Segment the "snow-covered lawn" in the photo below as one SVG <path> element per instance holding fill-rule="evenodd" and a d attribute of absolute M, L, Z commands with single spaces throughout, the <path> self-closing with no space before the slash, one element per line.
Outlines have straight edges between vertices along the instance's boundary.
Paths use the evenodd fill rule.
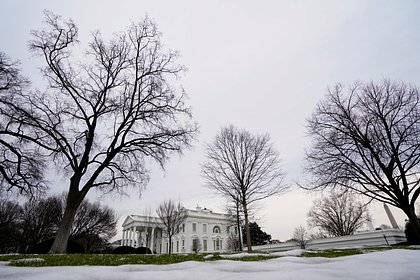
<path fill-rule="evenodd" d="M 289 279 L 309 279 L 313 280 L 322 279 L 382 279 L 399 279 L 403 280 L 420 279 L 420 250 L 408 250 L 397 249 L 391 250 L 337 258 L 307 258 L 287 256 L 260 262 L 246 262 L 226 260 L 207 262 L 189 262 L 167 265 L 127 265 L 114 267 L 94 266 L 62 267 L 41 267 L 37 268 L 5 266 L 5 262 L 0 265 L 0 279 L 63 280 L 84 279 L 88 280 L 105 279 L 129 279 L 165 280 L 192 279 L 197 280 L 230 279 L 250 280 Z"/>

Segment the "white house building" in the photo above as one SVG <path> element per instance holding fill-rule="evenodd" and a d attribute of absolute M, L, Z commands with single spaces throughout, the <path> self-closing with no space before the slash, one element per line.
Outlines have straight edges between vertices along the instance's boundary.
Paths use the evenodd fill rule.
<path fill-rule="evenodd" d="M 238 237 L 239 231 L 233 218 L 232 215 L 212 212 L 211 210 L 204 208 L 198 207 L 194 210 L 186 209 L 187 213 L 187 217 L 179 232 L 172 237 L 172 253 L 191 253 L 195 251 L 206 252 L 225 252 L 228 248 L 229 238 Z M 169 240 L 165 233 L 163 225 L 159 218 L 139 215 L 130 215 L 123 221 L 123 233 L 121 243 L 122 246 L 142 247 L 147 247 L 154 253 L 161 254 L 169 252 Z"/>

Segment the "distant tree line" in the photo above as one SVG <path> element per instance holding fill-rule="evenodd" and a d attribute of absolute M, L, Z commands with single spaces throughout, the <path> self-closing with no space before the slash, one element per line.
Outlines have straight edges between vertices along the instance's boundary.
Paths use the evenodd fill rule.
<path fill-rule="evenodd" d="M 54 237 L 63 218 L 64 209 L 66 201 L 65 194 L 58 196 L 52 196 L 45 198 L 34 199 L 26 202 L 22 205 L 14 201 L 3 199 L 0 200 L 0 253 L 12 252 L 33 253 L 47 253 L 52 244 Z M 74 247 L 68 252 L 91 252 L 100 251 L 107 246 L 109 241 L 116 233 L 116 225 L 117 217 L 115 213 L 111 208 L 85 200 L 78 209 L 71 229 L 69 246 Z"/>
<path fill-rule="evenodd" d="M 308 213 L 308 224 L 310 228 L 319 230 L 318 233 L 313 237 L 333 237 L 351 235 L 361 228 L 369 219 L 369 215 L 367 205 L 358 200 L 355 194 L 348 192 L 337 193 L 332 191 L 328 196 L 315 200 L 312 207 Z"/>

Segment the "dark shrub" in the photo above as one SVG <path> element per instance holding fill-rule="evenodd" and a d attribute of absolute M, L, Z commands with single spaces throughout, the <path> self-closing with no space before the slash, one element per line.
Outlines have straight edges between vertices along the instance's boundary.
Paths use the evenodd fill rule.
<path fill-rule="evenodd" d="M 130 246 L 118 246 L 120 247 L 116 247 L 113 251 L 113 254 L 136 254 L 136 249 Z"/>
<path fill-rule="evenodd" d="M 47 254 L 50 249 L 54 241 L 53 239 L 49 239 L 36 245 L 26 253 L 39 254 Z M 77 242 L 70 240 L 69 239 L 67 246 L 67 253 L 71 254 L 80 253 L 84 253 L 84 249 L 82 245 L 81 245 Z"/>
<path fill-rule="evenodd" d="M 416 234 L 412 225 L 410 221 L 407 221 L 405 227 L 405 234 L 407 239 L 407 243 L 410 244 L 416 244 L 420 245 L 420 239 Z"/>
<path fill-rule="evenodd" d="M 113 253 L 114 249 L 114 248 L 108 245 L 104 245 L 103 247 L 95 249 L 95 250 L 90 251 L 90 253 L 95 254 L 109 254 Z"/>
<path fill-rule="evenodd" d="M 151 250 L 149 248 L 145 247 L 140 247 L 136 248 L 136 253 L 139 254 L 152 254 Z"/>
<path fill-rule="evenodd" d="M 69 240 L 67 246 L 67 253 L 72 254 L 85 253 L 85 250 L 81 244 L 75 241 Z"/>
<path fill-rule="evenodd" d="M 51 239 L 49 239 L 33 246 L 32 248 L 27 251 L 27 253 L 38 254 L 44 254 L 48 253 L 48 252 L 51 247 L 53 243 L 53 240 Z"/>

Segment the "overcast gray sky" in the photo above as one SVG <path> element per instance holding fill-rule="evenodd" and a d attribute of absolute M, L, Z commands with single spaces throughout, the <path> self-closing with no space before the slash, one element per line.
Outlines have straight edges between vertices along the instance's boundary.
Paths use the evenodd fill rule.
<path fill-rule="evenodd" d="M 194 208 L 197 204 L 218 211 L 224 211 L 225 200 L 204 186 L 200 173 L 200 164 L 204 159 L 204 144 L 211 141 L 221 127 L 231 124 L 255 133 L 269 133 L 280 153 L 292 189 L 289 193 L 263 201 L 257 215 L 261 227 L 275 238 L 283 240 L 290 238 L 295 227 L 301 224 L 306 226 L 306 214 L 315 196 L 293 187 L 293 180 L 301 180 L 304 150 L 310 141 L 305 135 L 305 121 L 325 94 L 326 88 L 339 82 L 345 84 L 387 78 L 420 85 L 420 1 L 309 1 L 87 1 L 38 1 L 6 0 L 1 2 L 0 33 L 0 49 L 12 58 L 21 60 L 24 71 L 37 85 L 41 80 L 35 68 L 40 64 L 28 53 L 27 42 L 30 38 L 30 30 L 40 28 L 43 18 L 43 10 L 47 9 L 66 18 L 72 18 L 79 27 L 81 46 L 86 45 L 93 30 L 100 30 L 107 39 L 115 32 L 123 30 L 132 22 L 140 21 L 146 14 L 157 22 L 165 46 L 181 51 L 180 62 L 189 68 L 181 81 L 188 94 L 194 117 L 200 126 L 200 136 L 191 151 L 186 151 L 183 157 L 174 156 L 163 171 L 151 164 L 151 181 L 140 197 L 136 190 L 128 190 L 129 197 L 102 197 L 100 201 L 115 208 L 122 219 L 129 214 L 141 214 L 147 204 L 154 208 L 165 198 L 179 199 L 188 208 Z M 381 204 L 372 204 L 371 211 L 376 226 L 388 222 Z M 399 224 L 403 224 L 405 217 L 401 212 L 392 208 Z M 64 181 L 52 191 L 62 191 L 67 187 Z M 95 201 L 100 194 L 93 192 L 88 197 Z"/>

